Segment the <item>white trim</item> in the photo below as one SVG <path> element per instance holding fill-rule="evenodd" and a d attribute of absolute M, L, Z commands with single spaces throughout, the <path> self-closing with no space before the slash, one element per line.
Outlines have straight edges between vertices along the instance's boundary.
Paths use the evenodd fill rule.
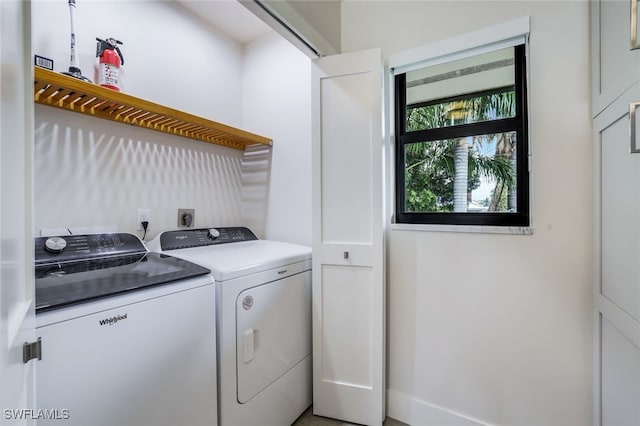
<path fill-rule="evenodd" d="M 441 232 L 472 233 L 497 234 L 528 235 L 533 235 L 533 227 L 520 227 L 498 226 L 487 226 L 481 225 L 477 226 L 473 225 L 453 225 L 431 224 L 392 223 L 389 228 L 393 231 L 402 231 Z"/>
<path fill-rule="evenodd" d="M 394 54 L 389 59 L 389 67 L 395 75 L 438 63 L 449 61 L 498 49 L 525 43 L 530 31 L 530 17 L 524 16 L 504 23 L 429 44 Z"/>
<path fill-rule="evenodd" d="M 436 405 L 410 396 L 401 392 L 393 390 L 387 390 L 388 412 L 388 416 L 399 421 L 412 425 L 436 425 L 459 426 L 493 426 L 492 424 Z"/>

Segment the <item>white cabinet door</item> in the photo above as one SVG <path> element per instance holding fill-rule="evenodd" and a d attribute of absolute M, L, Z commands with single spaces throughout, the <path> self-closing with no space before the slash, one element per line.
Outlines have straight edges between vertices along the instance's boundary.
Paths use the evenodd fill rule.
<path fill-rule="evenodd" d="M 382 69 L 381 52 L 379 49 L 325 57 L 314 62 L 312 74 L 313 180 L 313 326 L 314 414 L 366 425 L 381 425 L 384 417 L 384 336 L 385 324 L 384 291 L 383 210 Z"/>
<path fill-rule="evenodd" d="M 34 318 L 33 255 L 31 208 L 31 162 L 33 115 L 32 89 L 33 85 L 30 45 L 30 2 L 3 0 L 0 4 L 0 213 L 0 406 L 4 410 L 0 416 L 0 424 L 20 425 L 29 423 L 30 412 L 24 410 L 33 408 L 34 361 L 23 364 L 23 343 L 35 339 Z"/>
<path fill-rule="evenodd" d="M 640 78 L 640 44 L 634 39 L 632 27 L 636 29 L 636 40 L 638 35 L 638 24 L 639 0 L 596 0 L 591 3 L 591 36 L 592 62 L 592 105 L 594 117 L 598 114 Z"/>
<path fill-rule="evenodd" d="M 638 398 L 640 394 L 640 154 L 629 152 L 637 149 L 637 145 L 630 141 L 631 107 L 636 108 L 635 102 L 640 101 L 640 81 L 594 119 L 595 145 L 595 239 L 596 257 L 594 274 L 595 330 L 596 337 L 595 356 L 595 425 L 600 426 L 615 426 L 640 425 L 640 406 Z M 640 135 L 640 107 L 635 119 L 635 139 Z"/>

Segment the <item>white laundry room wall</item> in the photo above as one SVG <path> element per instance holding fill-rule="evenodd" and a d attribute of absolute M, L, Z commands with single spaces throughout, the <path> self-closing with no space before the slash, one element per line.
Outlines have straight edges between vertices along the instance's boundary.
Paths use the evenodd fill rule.
<path fill-rule="evenodd" d="M 75 229 L 94 226 L 115 226 L 122 232 L 143 233 L 136 230 L 136 211 L 140 208 L 149 209 L 151 217 L 147 240 L 163 230 L 177 228 L 177 208 L 195 208 L 195 227 L 245 225 L 245 212 L 265 218 L 268 199 L 262 194 L 258 204 L 243 187 L 248 182 L 255 182 L 255 175 L 246 176 L 248 158 L 240 151 L 72 113 L 45 106 L 35 105 L 35 195 L 34 234 L 38 235 L 41 229 Z M 243 123 L 243 46 L 171 1 L 121 1 L 79 0 L 76 13 L 77 46 L 82 73 L 95 81 L 97 64 L 95 37 L 113 37 L 123 41 L 122 50 L 125 60 L 121 75 L 123 92 L 236 127 L 259 133 Z M 54 59 L 56 72 L 67 70 L 69 63 L 69 11 L 66 0 L 38 1 L 33 2 L 33 53 Z M 265 165 L 258 176 L 260 189 L 267 191 L 269 180 L 269 153 Z M 259 236 L 265 234 L 265 220 L 251 222 Z"/>
<path fill-rule="evenodd" d="M 529 98 L 530 145 L 532 153 L 532 198 L 533 236 L 392 230 L 388 231 L 388 331 L 388 415 L 413 425 L 583 426 L 592 424 L 592 266 L 592 158 L 589 89 L 588 3 L 584 1 L 418 1 L 343 1 L 342 51 L 382 47 L 384 58 L 401 51 L 530 15 Z"/>
<path fill-rule="evenodd" d="M 262 37 L 246 46 L 243 73 L 243 122 L 260 134 L 270 135 L 274 140 L 266 216 L 262 219 L 265 223 L 265 238 L 311 245 L 311 88 L 310 81 L 311 63 L 308 57 L 276 33 Z M 245 211 L 245 217 L 250 218 L 262 209 Z M 248 181 L 244 188 L 248 193 Z M 262 190 L 252 192 L 262 194 Z"/>

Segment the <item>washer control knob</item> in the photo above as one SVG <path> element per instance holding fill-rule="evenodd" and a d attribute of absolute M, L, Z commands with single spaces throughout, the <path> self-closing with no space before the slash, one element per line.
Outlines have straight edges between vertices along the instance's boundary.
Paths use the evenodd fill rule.
<path fill-rule="evenodd" d="M 65 248 L 67 244 L 66 240 L 60 237 L 50 237 L 45 242 L 45 250 L 50 253 L 55 253 L 53 254 L 61 253 Z"/>
<path fill-rule="evenodd" d="M 219 237 L 220 233 L 217 229 L 213 228 L 210 228 L 208 232 L 208 238 L 215 240 L 215 239 Z"/>

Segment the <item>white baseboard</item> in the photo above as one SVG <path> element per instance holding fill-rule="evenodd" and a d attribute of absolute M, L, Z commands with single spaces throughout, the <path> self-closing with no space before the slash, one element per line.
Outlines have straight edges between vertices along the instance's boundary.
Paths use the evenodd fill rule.
<path fill-rule="evenodd" d="M 495 426 L 491 424 L 445 408 L 418 399 L 404 393 L 393 390 L 387 390 L 387 416 L 412 426 Z"/>

